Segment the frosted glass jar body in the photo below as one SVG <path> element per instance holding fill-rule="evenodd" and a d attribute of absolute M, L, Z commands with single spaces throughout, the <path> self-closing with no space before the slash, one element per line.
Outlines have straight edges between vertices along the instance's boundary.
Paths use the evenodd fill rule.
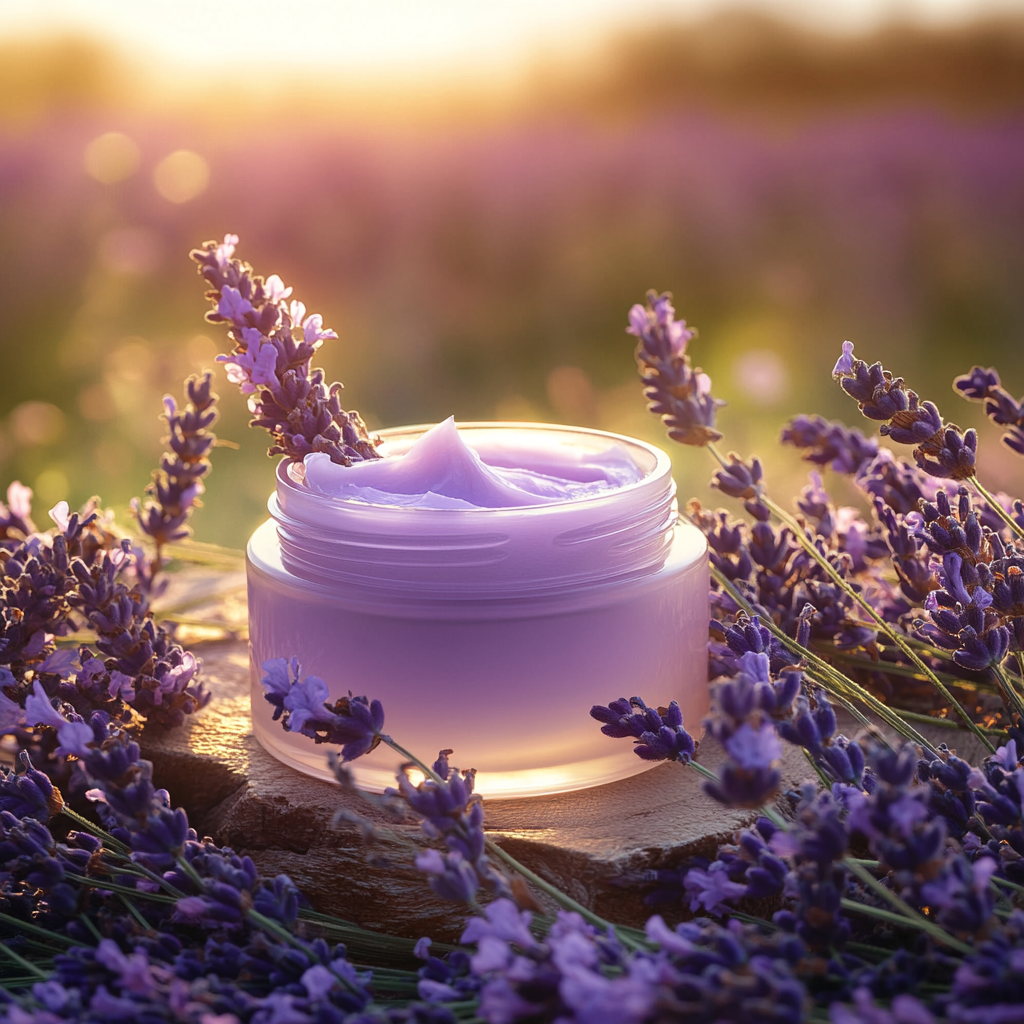
<path fill-rule="evenodd" d="M 455 748 L 451 763 L 478 770 L 478 789 L 491 798 L 552 793 L 615 781 L 651 767 L 633 755 L 629 741 L 610 741 L 588 715 L 590 706 L 637 693 L 654 706 L 678 700 L 688 726 L 695 732 L 708 708 L 707 669 L 708 574 L 706 544 L 698 530 L 678 523 L 668 456 L 650 445 L 602 432 L 532 424 L 467 424 L 459 429 L 469 445 L 485 451 L 488 439 L 517 430 L 530 445 L 625 445 L 645 474 L 638 482 L 595 497 L 517 509 L 423 509 L 374 505 L 317 496 L 293 480 L 282 462 L 269 520 L 256 530 L 247 549 L 253 729 L 260 743 L 277 758 L 311 775 L 328 778 L 325 747 L 283 731 L 262 695 L 260 666 L 269 658 L 299 656 L 304 673 L 323 677 L 334 699 L 350 691 L 383 701 L 387 734 L 428 760 L 444 747 Z M 376 792 L 391 784 L 400 758 L 383 746 L 352 764 L 357 783 Z M 386 451 L 399 454 L 425 427 L 385 431 Z"/>

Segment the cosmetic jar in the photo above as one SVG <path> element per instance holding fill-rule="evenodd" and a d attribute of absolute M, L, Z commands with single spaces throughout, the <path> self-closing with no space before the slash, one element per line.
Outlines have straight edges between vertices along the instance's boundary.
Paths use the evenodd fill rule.
<path fill-rule="evenodd" d="M 253 731 L 261 744 L 277 759 L 312 776 L 330 779 L 325 746 L 284 730 L 262 692 L 263 661 L 298 656 L 303 675 L 318 675 L 329 685 L 331 702 L 348 693 L 382 701 L 386 717 L 383 731 L 429 764 L 441 749 L 452 748 L 451 765 L 477 769 L 476 789 L 490 798 L 548 794 L 611 783 L 653 766 L 634 755 L 630 740 L 607 738 L 589 714 L 591 706 L 636 694 L 655 707 L 678 701 L 688 730 L 698 735 L 708 707 L 707 658 L 709 588 L 706 540 L 694 526 L 679 522 L 670 460 L 662 450 L 638 440 L 598 430 L 530 423 L 460 424 L 459 435 L 482 454 L 493 441 L 506 453 L 565 449 L 596 453 L 621 445 L 639 469 L 635 482 L 589 497 L 516 508 L 428 508 L 379 504 L 328 497 L 304 486 L 301 464 L 279 463 L 269 519 L 252 534 L 247 553 Z M 384 744 L 350 765 L 357 784 L 376 793 L 393 783 L 402 758 Z M 384 431 L 381 451 L 399 456 L 429 428 L 418 426 Z"/>

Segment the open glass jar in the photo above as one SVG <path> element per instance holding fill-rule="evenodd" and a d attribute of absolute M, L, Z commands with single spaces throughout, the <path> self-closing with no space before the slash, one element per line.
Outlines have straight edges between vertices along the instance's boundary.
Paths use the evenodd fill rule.
<path fill-rule="evenodd" d="M 262 663 L 271 658 L 299 656 L 303 672 L 324 678 L 334 700 L 349 692 L 382 700 L 387 734 L 429 761 L 440 748 L 454 748 L 451 764 L 478 770 L 477 790 L 490 797 L 528 796 L 577 789 L 622 779 L 652 766 L 633 755 L 628 742 L 606 739 L 588 713 L 591 706 L 638 694 L 654 707 L 678 700 L 690 731 L 697 731 L 708 706 L 707 667 L 708 573 L 706 540 L 696 528 L 679 522 L 669 456 L 644 442 L 596 430 L 538 424 L 476 423 L 458 427 L 465 442 L 480 451 L 515 432 L 528 447 L 569 445 L 596 453 L 623 445 L 642 472 L 636 482 L 590 497 L 515 508 L 417 508 L 339 499 L 315 493 L 301 482 L 301 467 L 280 463 L 268 521 L 255 530 L 247 549 L 253 729 L 258 740 L 276 758 L 311 775 L 330 779 L 323 746 L 281 729 L 261 688 Z M 377 792 L 392 784 L 401 759 L 384 745 L 351 765 L 357 784 Z M 383 431 L 383 453 L 398 456 L 429 428 L 421 426 Z"/>

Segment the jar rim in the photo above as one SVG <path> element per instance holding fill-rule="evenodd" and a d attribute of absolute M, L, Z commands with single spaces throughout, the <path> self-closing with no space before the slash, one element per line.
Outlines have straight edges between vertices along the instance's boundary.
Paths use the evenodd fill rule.
<path fill-rule="evenodd" d="M 282 487 L 323 510 L 344 508 L 370 510 L 380 514 L 400 513 L 406 516 L 432 514 L 436 517 L 460 518 L 467 515 L 514 513 L 521 515 L 532 510 L 552 512 L 557 509 L 579 508 L 608 501 L 612 497 L 624 497 L 657 484 L 667 478 L 671 480 L 672 461 L 664 450 L 648 442 L 619 433 L 593 428 L 561 424 L 512 421 L 469 421 L 456 424 L 461 431 L 510 429 L 583 435 L 621 443 L 629 448 L 638 449 L 654 460 L 651 468 L 633 482 L 598 493 L 528 506 L 441 508 L 390 504 L 325 495 L 313 491 L 291 477 L 289 470 L 295 463 L 283 457 L 279 462 L 276 471 L 278 487 Z M 375 433 L 386 442 L 407 435 L 422 435 L 436 424 L 426 423 L 387 428 Z"/>

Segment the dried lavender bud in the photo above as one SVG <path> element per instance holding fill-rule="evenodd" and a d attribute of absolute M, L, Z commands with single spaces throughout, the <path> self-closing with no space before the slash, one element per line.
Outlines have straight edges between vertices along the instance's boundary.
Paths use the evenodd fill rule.
<path fill-rule="evenodd" d="M 686 327 L 685 321 L 676 321 L 670 293 L 658 294 L 652 291 L 647 294 L 647 307 L 635 304 L 630 311 L 627 332 L 639 338 L 636 354 L 649 411 L 661 417 L 671 439 L 683 444 L 703 447 L 722 438 L 715 426 L 716 411 L 724 402 L 711 396 L 711 379 L 698 368 L 693 369 L 685 348 L 696 332 Z"/>
<path fill-rule="evenodd" d="M 206 314 L 209 322 L 227 324 L 233 351 L 217 358 L 225 365 L 229 379 L 250 396 L 249 407 L 254 414 L 251 425 L 267 428 L 274 442 L 268 453 L 299 461 L 312 452 L 324 452 L 337 464 L 345 465 L 381 457 L 359 414 L 342 410 L 339 397 L 341 384 L 325 385 L 323 370 L 310 368 L 312 356 L 325 339 L 338 337 L 335 332 L 324 328 L 320 314 L 307 315 L 302 302 L 285 302 L 291 292 L 275 274 L 265 281 L 233 256 L 239 237 L 227 234 L 222 244 L 210 241 L 189 254 L 212 289 L 206 293 L 214 308 Z"/>

